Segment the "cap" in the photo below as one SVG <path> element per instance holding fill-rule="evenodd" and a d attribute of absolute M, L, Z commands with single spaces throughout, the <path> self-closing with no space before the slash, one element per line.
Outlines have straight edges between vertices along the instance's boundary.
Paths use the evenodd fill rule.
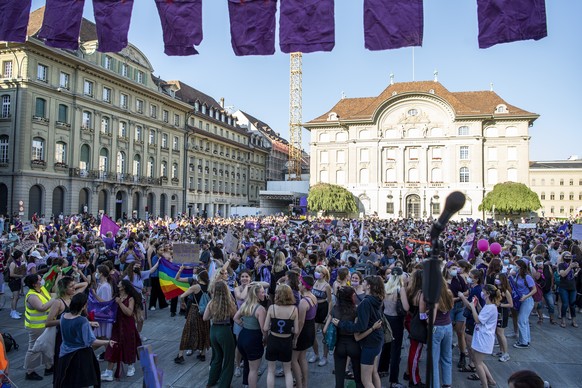
<path fill-rule="evenodd" d="M 223 240 L 221 239 L 220 239 L 216 241 L 216 244 L 223 244 Z"/>

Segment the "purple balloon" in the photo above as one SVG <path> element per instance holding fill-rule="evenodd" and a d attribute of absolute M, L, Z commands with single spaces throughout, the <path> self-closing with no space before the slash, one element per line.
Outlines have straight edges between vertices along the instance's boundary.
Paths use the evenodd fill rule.
<path fill-rule="evenodd" d="M 492 244 L 491 243 L 490 250 L 493 255 L 497 255 L 501 252 L 502 248 L 500 244 L 496 242 Z"/>
<path fill-rule="evenodd" d="M 479 250 L 479 251 L 484 252 L 488 250 L 489 248 L 489 244 L 487 240 L 485 239 L 481 239 L 477 241 L 477 246 Z"/>

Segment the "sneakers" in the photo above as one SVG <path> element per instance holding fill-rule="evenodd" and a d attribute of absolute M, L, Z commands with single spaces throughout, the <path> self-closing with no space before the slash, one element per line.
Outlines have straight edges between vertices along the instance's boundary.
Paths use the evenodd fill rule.
<path fill-rule="evenodd" d="M 97 356 L 98 361 L 105 361 L 105 352 L 102 353 Z"/>
<path fill-rule="evenodd" d="M 178 364 L 183 364 L 185 361 L 183 356 L 177 356 L 174 360 L 175 363 Z"/>
<path fill-rule="evenodd" d="M 39 375 L 34 371 L 30 373 L 26 373 L 25 378 L 25 380 L 30 380 L 39 381 L 43 380 L 43 377 Z"/>
<path fill-rule="evenodd" d="M 131 377 L 135 375 L 135 369 L 134 365 L 130 365 L 128 368 L 127 375 L 126 373 L 127 377 Z"/>
<path fill-rule="evenodd" d="M 510 357 L 508 353 L 506 353 L 502 355 L 499 359 L 500 362 L 506 362 L 511 359 L 510 358 Z"/>
<path fill-rule="evenodd" d="M 106 369 L 101 375 L 101 380 L 104 381 L 112 382 L 114 380 L 113 376 L 113 372 L 112 370 L 108 370 Z"/>
<path fill-rule="evenodd" d="M 516 343 L 512 346 L 515 348 L 522 349 L 527 349 L 529 348 L 529 344 L 526 344 Z"/>
<path fill-rule="evenodd" d="M 308 360 L 309 363 L 314 363 L 318 361 L 319 361 L 319 356 L 315 354 L 313 354 Z"/>
<path fill-rule="evenodd" d="M 277 377 L 282 377 L 284 376 L 284 372 L 283 368 L 280 368 L 276 370 L 275 375 Z"/>
<path fill-rule="evenodd" d="M 241 368 L 240 367 L 236 367 L 234 372 L 234 376 L 236 377 L 240 377 L 242 374 Z"/>
<path fill-rule="evenodd" d="M 318 365 L 320 367 L 326 366 L 328 362 L 327 359 L 328 358 L 322 357 L 319 362 Z"/>
<path fill-rule="evenodd" d="M 499 358 L 499 357 L 503 356 L 504 353 L 502 352 L 497 352 L 493 354 L 494 356 Z"/>
<path fill-rule="evenodd" d="M 203 353 L 201 353 L 199 354 L 195 357 L 201 361 L 205 361 L 206 359 L 205 354 Z"/>
<path fill-rule="evenodd" d="M 44 371 L 44 376 L 49 376 L 54 374 L 54 365 L 52 366 Z"/>
<path fill-rule="evenodd" d="M 21 317 L 17 312 L 13 310 L 10 314 L 10 318 L 18 320 L 19 319 L 21 319 Z"/>
<path fill-rule="evenodd" d="M 154 306 L 150 307 L 149 311 L 150 310 L 151 311 L 155 311 L 156 309 Z"/>

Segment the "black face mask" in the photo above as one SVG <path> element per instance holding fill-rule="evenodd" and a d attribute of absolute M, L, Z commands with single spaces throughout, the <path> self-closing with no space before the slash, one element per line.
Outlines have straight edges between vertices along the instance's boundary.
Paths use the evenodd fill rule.
<path fill-rule="evenodd" d="M 139 273 L 141 272 L 140 268 L 134 267 L 133 269 L 134 273 L 140 274 Z"/>

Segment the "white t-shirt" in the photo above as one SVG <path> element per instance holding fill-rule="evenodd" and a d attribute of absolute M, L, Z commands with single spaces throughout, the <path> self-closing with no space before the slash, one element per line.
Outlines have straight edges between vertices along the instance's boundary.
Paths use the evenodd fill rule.
<path fill-rule="evenodd" d="M 485 354 L 492 354 L 494 348 L 495 336 L 495 331 L 497 326 L 498 312 L 496 305 L 492 304 L 486 304 L 481 310 L 479 314 L 479 322 L 475 327 L 471 345 L 472 349 Z"/>

